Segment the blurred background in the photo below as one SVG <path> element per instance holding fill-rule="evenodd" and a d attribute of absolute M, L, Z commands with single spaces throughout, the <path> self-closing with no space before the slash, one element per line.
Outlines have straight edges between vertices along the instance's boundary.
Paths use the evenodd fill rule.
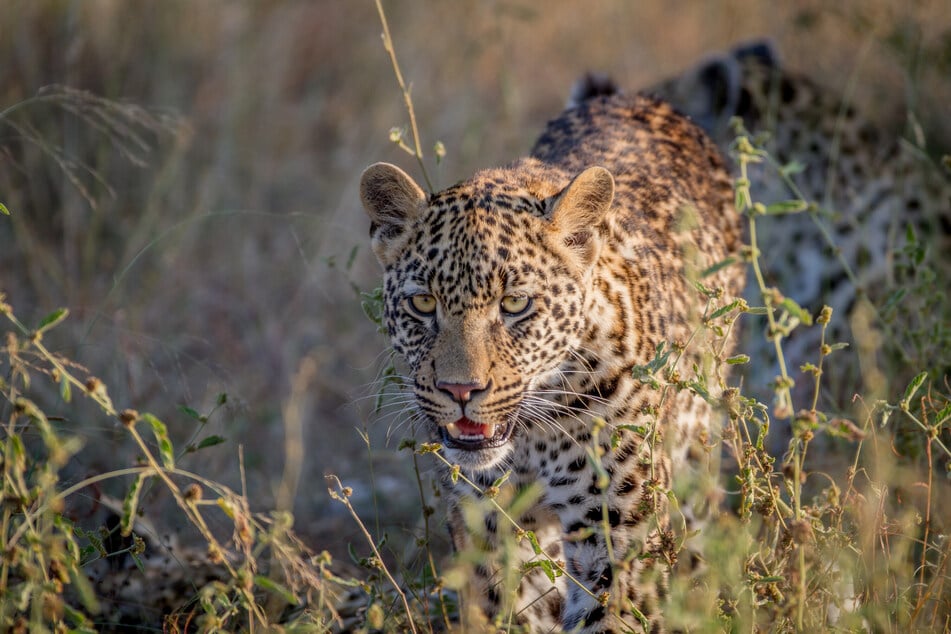
<path fill-rule="evenodd" d="M 381 37 L 380 22 L 373 1 L 5 0 L 0 6 L 0 196 L 11 215 L 0 215 L 0 289 L 22 321 L 33 325 L 57 307 L 68 307 L 72 316 L 46 342 L 104 381 L 117 407 L 152 412 L 167 424 L 178 449 L 217 435 L 226 441 L 185 455 L 179 466 L 241 489 L 240 446 L 253 510 L 271 509 L 284 472 L 286 435 L 294 444 L 299 421 L 305 455 L 295 502 L 296 528 L 313 548 L 344 552 L 357 527 L 327 495 L 324 475 L 334 473 L 353 489 L 360 514 L 399 539 L 418 521 L 419 498 L 410 455 L 396 447 L 412 430 L 373 412 L 386 343 L 361 310 L 360 291 L 373 289 L 380 273 L 367 247 L 367 224 L 357 194 L 360 171 L 375 160 L 396 162 L 422 181 L 415 161 L 390 141 L 390 129 L 407 127 L 408 119 Z M 569 0 L 554 2 L 459 0 L 452 2 L 384 1 L 403 75 L 410 82 L 429 172 L 437 188 L 525 153 L 547 119 L 558 114 L 576 77 L 588 69 L 608 72 L 627 90 L 649 86 L 736 42 L 766 36 L 775 41 L 785 64 L 844 95 L 881 126 L 898 131 L 921 128 L 936 155 L 951 146 L 946 107 L 951 101 L 951 2 L 906 0 L 650 2 Z M 66 473 L 75 480 L 127 465 L 138 454 L 121 428 L 90 407 L 50 405 L 48 414 L 62 413 L 61 428 L 85 437 L 86 445 Z M 178 527 L 159 488 L 141 502 L 148 517 Z M 126 482 L 105 482 L 104 493 L 122 498 Z M 440 140 L 447 150 L 438 166 L 432 148 Z M 120 103 L 97 102 L 92 94 Z"/>

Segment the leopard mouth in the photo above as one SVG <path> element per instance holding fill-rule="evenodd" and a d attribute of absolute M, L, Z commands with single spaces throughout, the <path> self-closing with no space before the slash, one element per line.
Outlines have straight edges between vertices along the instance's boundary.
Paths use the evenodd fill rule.
<path fill-rule="evenodd" d="M 440 426 L 439 430 L 442 442 L 447 448 L 451 448 L 472 451 L 496 448 L 505 444 L 511 436 L 515 426 L 511 423 L 501 424 L 482 424 L 463 417 L 456 421 Z"/>

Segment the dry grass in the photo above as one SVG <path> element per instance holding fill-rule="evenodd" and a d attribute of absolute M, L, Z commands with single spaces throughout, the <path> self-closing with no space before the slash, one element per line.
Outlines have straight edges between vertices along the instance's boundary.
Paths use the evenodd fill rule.
<path fill-rule="evenodd" d="M 0 288 L 29 333 L 54 307 L 68 306 L 72 317 L 43 337 L 48 350 L 72 359 L 103 380 L 116 407 L 152 411 L 168 425 L 169 440 L 178 450 L 218 435 L 227 442 L 178 455 L 176 466 L 225 485 L 257 512 L 293 502 L 296 531 L 315 548 L 345 558 L 348 542 L 363 543 L 346 509 L 328 498 L 323 475 L 333 472 L 354 489 L 350 501 L 377 538 L 387 532 L 392 553 L 414 540 L 420 506 L 413 461 L 395 446 L 410 430 L 371 419 L 383 341 L 362 314 L 356 289 L 372 288 L 378 274 L 365 245 L 366 224 L 355 193 L 359 172 L 374 160 L 391 160 L 412 168 L 412 160 L 389 141 L 389 129 L 409 123 L 379 37 L 380 25 L 372 2 L 84 2 L 11 0 L 0 5 L 0 43 L 6 78 L 0 90 L 0 201 L 12 214 L 0 217 Z M 644 86 L 683 68 L 708 51 L 763 34 L 774 37 L 788 64 L 831 86 L 848 84 L 884 127 L 904 127 L 909 104 L 935 147 L 951 146 L 951 134 L 941 120 L 951 99 L 951 39 L 944 2 L 848 2 L 829 9 L 822 3 L 721 2 L 696 4 L 565 1 L 552 10 L 527 2 L 408 2 L 386 8 L 417 111 L 427 166 L 437 187 L 524 153 L 545 119 L 557 113 L 571 83 L 585 69 L 609 70 L 624 86 Z M 144 450 L 125 429 L 83 398 L 65 403 L 37 378 L 31 397 L 57 432 L 85 442 L 56 471 L 66 485 L 137 463 Z M 883 531 L 875 537 L 886 552 L 932 565 L 927 534 L 916 544 L 890 542 L 909 525 L 938 526 L 933 492 L 945 475 L 902 465 L 897 487 L 850 507 Z M 169 488 L 156 486 L 143 493 L 138 508 L 188 541 L 204 541 Z M 101 521 L 93 491 L 83 490 L 65 501 L 68 516 L 89 528 Z M 916 395 L 916 414 L 928 424 L 936 424 L 943 386 Z M 302 440 L 300 472 L 286 468 L 286 435 L 295 429 Z M 103 493 L 122 499 L 130 481 L 115 477 L 99 485 Z M 889 464 L 888 434 L 867 452 Z M 217 518 L 207 530 L 230 535 L 233 518 Z M 888 511 L 888 494 L 898 494 L 908 510 Z M 448 156 L 436 166 L 431 148 L 440 139 Z M 922 583 L 901 600 L 929 591 L 948 592 Z M 870 434 L 882 411 L 867 404 Z M 0 409 L 6 421 L 17 417 L 10 402 Z M 893 560 L 869 562 L 873 574 Z M 886 395 L 896 404 L 903 384 Z M 868 480 L 884 482 L 884 468 Z"/>

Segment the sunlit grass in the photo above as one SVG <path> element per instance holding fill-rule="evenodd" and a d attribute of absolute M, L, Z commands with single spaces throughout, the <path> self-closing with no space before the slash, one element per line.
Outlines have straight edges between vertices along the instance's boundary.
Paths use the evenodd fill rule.
<path fill-rule="evenodd" d="M 378 432 L 355 435 L 361 417 L 336 406 L 352 398 L 350 369 L 371 367 L 379 351 L 371 324 L 361 324 L 352 286 L 367 286 L 373 274 L 354 251 L 366 230 L 356 209 L 355 178 L 366 162 L 387 157 L 395 140 L 426 156 L 434 187 L 521 152 L 567 92 L 583 47 L 587 66 L 626 65 L 643 58 L 650 24 L 674 17 L 659 7 L 644 7 L 635 25 L 609 2 L 579 13 L 613 34 L 566 46 L 577 33 L 525 6 L 465 14 L 466 29 L 453 28 L 458 8 L 435 7 L 427 14 L 387 6 L 406 75 L 398 86 L 381 45 L 373 6 L 319 7 L 320 20 L 283 9 L 174 6 L 150 16 L 117 3 L 87 3 L 71 19 L 100 29 L 73 50 L 78 89 L 39 87 L 68 77 L 22 77 L 4 87 L 0 224 L 4 336 L 0 351 L 3 493 L 0 629 L 18 631 L 109 629 L 122 597 L 97 582 L 118 561 L 129 578 L 163 549 L 144 521 L 178 531 L 206 561 L 200 576 L 184 562 L 176 569 L 196 582 L 168 612 L 168 631 L 268 628 L 322 632 L 347 617 L 384 630 L 435 630 L 461 619 L 473 630 L 483 625 L 478 614 L 459 614 L 458 596 L 480 553 L 444 560 L 438 505 L 428 481 L 434 449 L 407 439 L 400 450 L 382 446 Z M 857 349 L 818 348 L 805 372 L 785 365 L 786 378 L 814 383 L 817 396 L 844 357 L 859 355 L 866 382 L 850 409 L 824 412 L 817 397 L 793 403 L 786 379 L 775 382 L 776 401 L 739 382 L 744 350 L 737 351 L 722 408 L 726 424 L 714 450 L 732 457 L 720 479 L 700 486 L 727 490 L 727 507 L 688 543 L 702 546 L 708 572 L 699 578 L 674 577 L 668 619 L 693 631 L 864 629 L 898 632 L 946 630 L 949 612 L 947 513 L 949 391 L 934 353 L 948 346 L 947 305 L 929 236 L 908 234 L 894 260 L 898 291 L 874 310 L 813 315 L 818 330 L 831 320 L 851 319 L 865 336 Z M 737 305 L 717 317 L 750 332 L 770 331 L 778 357 L 790 328 L 806 328 L 802 313 L 763 283 L 750 315 Z M 624 79 L 645 80 L 673 55 L 685 60 L 715 17 L 699 12 L 685 21 L 684 34 Z M 375 513 L 366 471 L 411 474 L 400 488 L 403 509 L 394 520 L 384 498 Z M 13 3 L 0 10 L 4 24 L 54 24 L 63 16 L 58 3 Z M 118 496 L 117 523 L 103 526 L 75 510 L 109 497 Z M 15 42 L 39 61 L 57 34 L 40 30 Z M 781 426 L 793 430 L 787 455 L 770 455 L 762 435 Z M 512 567 L 507 592 L 531 569 L 563 575 L 557 563 L 540 556 L 526 568 Z M 346 464 L 336 502 L 323 492 L 325 464 Z M 507 558 L 532 538 L 514 524 L 497 556 Z M 486 503 L 504 511 L 524 501 L 500 484 Z M 678 390 L 660 364 L 642 371 L 657 389 Z M 259 66 L 250 62 L 289 48 L 297 64 Z M 731 12 L 730 32 L 755 29 L 755 12 Z M 410 145 L 403 108 L 408 94 L 418 99 Z M 285 466 L 285 433 L 308 449 Z M 768 249 L 749 249 L 750 265 L 773 266 Z M 749 136 L 736 157 L 768 158 Z M 537 59 L 554 42 L 546 64 L 553 76 L 539 80 Z M 753 229 L 759 200 L 740 205 Z M 232 49 L 228 28 L 241 32 L 242 57 Z M 188 118 L 153 105 L 183 104 Z M 420 514 L 425 518 L 415 529 L 394 530 Z M 894 15 L 887 7 L 868 9 L 873 18 Z M 899 24 L 888 45 L 902 51 Z M 151 55 L 134 49 L 151 34 Z M 447 144 L 431 154 L 428 144 L 439 137 Z M 344 49 L 344 43 L 362 38 L 363 49 Z M 338 25 L 332 38 L 315 24 Z"/>

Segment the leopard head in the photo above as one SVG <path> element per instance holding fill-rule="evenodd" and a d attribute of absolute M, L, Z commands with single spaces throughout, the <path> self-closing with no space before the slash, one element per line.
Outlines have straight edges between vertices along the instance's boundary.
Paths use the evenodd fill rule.
<path fill-rule="evenodd" d="M 581 341 L 586 325 L 586 290 L 602 244 L 602 221 L 614 198 L 614 180 L 608 171 L 599 167 L 588 168 L 562 187 L 530 170 L 492 170 L 429 197 L 402 169 L 381 162 L 366 169 L 361 180 L 361 200 L 371 220 L 372 247 L 384 271 L 384 319 L 393 348 L 405 362 L 418 409 L 434 438 L 443 444 L 448 460 L 472 470 L 486 469 L 504 460 L 521 425 L 553 423 L 546 409 L 565 388 L 563 368 Z"/>

